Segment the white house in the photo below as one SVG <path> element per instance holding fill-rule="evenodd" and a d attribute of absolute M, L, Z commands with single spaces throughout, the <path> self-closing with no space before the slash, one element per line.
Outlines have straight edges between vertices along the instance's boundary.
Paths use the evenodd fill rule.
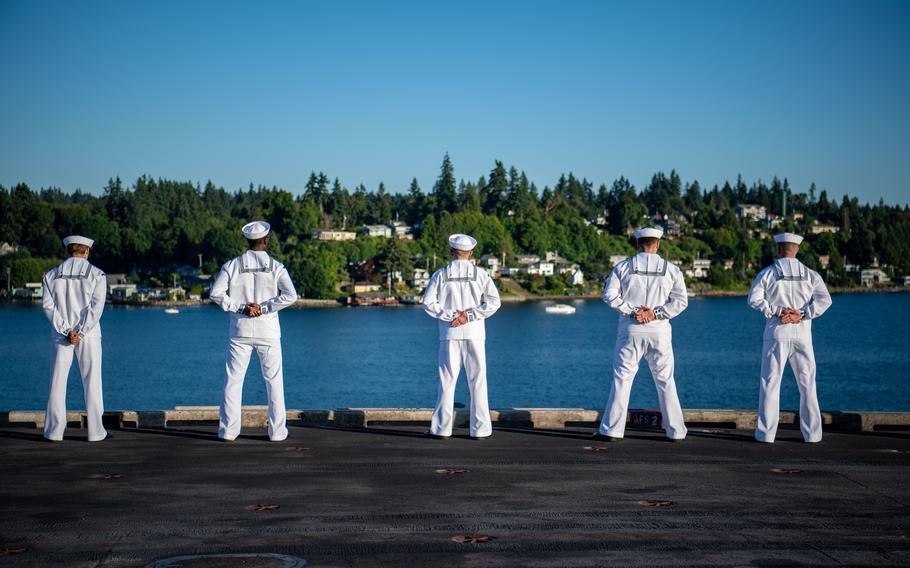
<path fill-rule="evenodd" d="M 314 239 L 324 241 L 341 241 L 354 240 L 356 237 L 356 233 L 351 231 L 324 229 L 313 230 L 310 236 Z"/>
<path fill-rule="evenodd" d="M 365 225 L 358 230 L 359 233 L 364 234 L 370 237 L 377 237 L 390 238 L 392 235 L 392 230 L 389 226 L 383 225 Z"/>
<path fill-rule="evenodd" d="M 124 301 L 137 294 L 137 284 L 127 283 L 125 284 L 113 284 L 108 287 L 108 292 L 111 299 L 118 301 Z"/>
<path fill-rule="evenodd" d="M 569 286 L 578 286 L 584 284 L 584 278 L 582 270 L 579 268 L 573 271 L 572 271 L 568 279 Z"/>
<path fill-rule="evenodd" d="M 691 267 L 684 270 L 685 275 L 692 278 L 703 279 L 707 277 L 711 264 L 711 259 L 706 259 L 697 258 L 693 260 Z"/>
<path fill-rule="evenodd" d="M 579 269 L 578 265 L 574 263 L 558 264 L 554 263 L 555 269 L 556 274 L 563 275 L 561 274 L 573 273 Z"/>
<path fill-rule="evenodd" d="M 496 256 L 487 254 L 480 257 L 481 263 L 485 265 L 493 275 L 494 273 L 499 272 L 501 264 L 500 259 Z"/>
<path fill-rule="evenodd" d="M 520 269 L 516 267 L 512 267 L 502 266 L 499 271 L 499 274 L 503 277 L 512 277 L 516 276 L 521 273 Z"/>
<path fill-rule="evenodd" d="M 870 287 L 877 285 L 886 284 L 890 282 L 890 279 L 886 273 L 880 269 L 874 268 L 869 268 L 861 270 L 860 274 L 860 282 L 862 286 Z"/>
<path fill-rule="evenodd" d="M 811 234 L 830 233 L 835 233 L 839 232 L 839 228 L 835 226 L 831 225 L 823 224 L 813 224 L 810 228 Z"/>
<path fill-rule="evenodd" d="M 17 252 L 19 247 L 6 242 L 0 242 L 0 256 L 2 256 L 11 253 Z"/>
<path fill-rule="evenodd" d="M 402 222 L 397 220 L 392 222 L 388 226 L 394 235 L 401 239 L 411 239 L 413 230 L 411 226 L 409 226 Z"/>
<path fill-rule="evenodd" d="M 423 268 L 415 268 L 412 274 L 411 280 L 411 284 L 413 288 L 421 289 L 425 288 L 429 282 L 430 274 L 428 270 Z"/>
<path fill-rule="evenodd" d="M 739 218 L 748 218 L 754 221 L 761 221 L 765 219 L 767 215 L 766 207 L 755 204 L 740 204 L 734 207 L 734 211 Z"/>
<path fill-rule="evenodd" d="M 540 262 L 540 257 L 537 255 L 516 255 L 516 262 L 520 265 L 530 265 L 535 264 Z"/>
<path fill-rule="evenodd" d="M 35 299 L 35 300 L 43 298 L 43 283 L 39 282 L 25 282 L 25 288 L 14 290 L 13 295 L 17 298 Z"/>
<path fill-rule="evenodd" d="M 552 262 L 538 262 L 534 264 L 527 265 L 526 270 L 528 274 L 533 275 L 549 276 L 553 276 L 555 267 Z"/>

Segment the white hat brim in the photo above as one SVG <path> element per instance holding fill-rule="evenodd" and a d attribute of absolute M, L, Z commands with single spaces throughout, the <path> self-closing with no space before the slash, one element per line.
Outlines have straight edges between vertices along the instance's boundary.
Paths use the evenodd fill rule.
<path fill-rule="evenodd" d="M 477 242 L 474 238 L 468 235 L 456 234 L 449 237 L 448 241 L 451 248 L 462 251 L 470 251 L 476 248 Z"/>
<path fill-rule="evenodd" d="M 774 239 L 776 243 L 790 243 L 794 244 L 799 245 L 804 241 L 804 237 L 791 233 L 782 233 L 774 235 Z"/>
<path fill-rule="evenodd" d="M 263 221 L 255 221 L 247 224 L 242 228 L 242 233 L 246 239 L 253 240 L 263 238 L 270 233 L 270 224 Z"/>
<path fill-rule="evenodd" d="M 71 244 L 77 244 L 86 246 L 90 248 L 93 246 L 94 240 L 82 236 L 76 235 L 72 235 L 63 239 L 64 246 L 67 246 Z"/>
<path fill-rule="evenodd" d="M 633 233 L 633 235 L 636 239 L 647 238 L 654 238 L 661 239 L 663 235 L 663 231 L 659 229 L 653 228 L 644 228 L 638 230 Z"/>

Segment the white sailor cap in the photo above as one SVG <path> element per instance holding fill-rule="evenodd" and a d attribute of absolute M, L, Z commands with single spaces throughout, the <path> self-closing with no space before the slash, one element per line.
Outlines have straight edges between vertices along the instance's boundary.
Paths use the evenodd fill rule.
<path fill-rule="evenodd" d="M 462 251 L 471 251 L 476 247 L 477 243 L 476 239 L 468 235 L 462 234 L 454 234 L 449 236 L 448 242 L 451 248 Z"/>
<path fill-rule="evenodd" d="M 242 232 L 245 238 L 251 240 L 261 239 L 269 234 L 270 230 L 270 223 L 263 221 L 255 221 L 247 224 L 242 228 Z"/>
<path fill-rule="evenodd" d="M 664 232 L 662 228 L 658 227 L 648 227 L 639 229 L 632 234 L 636 239 L 649 238 L 655 238 L 659 239 L 662 238 Z"/>
<path fill-rule="evenodd" d="M 71 244 L 77 244 L 86 246 L 90 248 L 93 246 L 94 240 L 82 236 L 76 235 L 71 235 L 63 239 L 64 246 L 67 246 Z"/>
<path fill-rule="evenodd" d="M 805 239 L 801 236 L 793 233 L 785 232 L 774 235 L 774 239 L 776 243 L 792 243 L 798 245 Z"/>

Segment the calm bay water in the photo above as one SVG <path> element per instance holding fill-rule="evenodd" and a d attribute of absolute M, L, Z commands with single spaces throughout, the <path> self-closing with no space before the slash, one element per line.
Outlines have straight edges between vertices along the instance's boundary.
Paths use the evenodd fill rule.
<path fill-rule="evenodd" d="M 286 396 L 289 408 L 330 408 L 368 406 L 430 407 L 435 403 L 437 324 L 417 307 L 285 310 L 281 312 Z M 542 302 L 505 305 L 487 324 L 488 377 L 491 407 L 602 407 L 609 393 L 611 361 L 617 315 L 598 301 L 576 301 L 577 314 L 566 316 L 546 314 Z M 213 306 L 185 308 L 176 317 L 156 308 L 108 307 L 102 317 L 105 403 L 108 409 L 159 409 L 182 405 L 219 405 L 227 340 L 227 315 Z M 910 411 L 910 294 L 848 294 L 835 296 L 832 308 L 814 324 L 819 398 L 823 409 Z M 693 298 L 687 311 L 673 321 L 677 385 L 684 408 L 754 408 L 757 403 L 763 318 L 747 307 L 744 298 Z M 49 325 L 38 305 L 0 304 L 0 410 L 45 408 L 50 361 Z M 632 393 L 632 407 L 656 407 L 656 394 L 644 360 Z M 264 388 L 254 355 L 244 388 L 244 404 L 265 404 Z M 68 409 L 83 409 L 81 382 L 74 363 L 68 387 Z M 798 408 L 798 393 L 789 369 L 784 379 L 782 407 Z M 462 377 L 456 400 L 468 403 L 469 397 Z"/>

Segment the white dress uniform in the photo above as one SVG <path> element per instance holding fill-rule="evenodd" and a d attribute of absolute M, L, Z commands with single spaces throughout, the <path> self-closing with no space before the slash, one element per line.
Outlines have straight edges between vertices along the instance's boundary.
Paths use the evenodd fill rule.
<path fill-rule="evenodd" d="M 489 410 L 486 375 L 485 342 L 485 319 L 493 315 L 501 305 L 499 294 L 492 279 L 486 271 L 467 260 L 454 260 L 433 274 L 424 293 L 423 304 L 427 314 L 438 320 L 439 340 L 438 363 L 439 380 L 438 397 L 432 420 L 430 433 L 437 436 L 451 436 L 453 428 L 455 387 L 462 365 L 465 369 L 471 396 L 470 435 L 480 438 L 492 435 L 492 423 Z M 472 250 L 477 242 L 465 235 L 452 235 L 450 245 L 461 250 Z M 458 311 L 466 311 L 469 322 L 458 327 L 452 327 L 450 323 L 458 317 Z"/>
<path fill-rule="evenodd" d="M 45 438 L 55 441 L 61 441 L 67 424 L 66 415 L 66 386 L 74 354 L 77 360 L 82 380 L 85 398 L 89 442 L 103 440 L 108 435 L 101 422 L 104 409 L 102 391 L 102 357 L 100 320 L 105 304 L 107 287 L 105 273 L 82 258 L 71 257 L 44 275 L 43 309 L 52 327 L 52 367 L 44 433 Z M 78 236 L 64 238 L 64 244 L 82 244 L 89 247 L 93 244 L 92 240 Z M 69 344 L 67 334 L 74 330 L 81 338 L 78 345 Z"/>
<path fill-rule="evenodd" d="M 233 441 L 241 431 L 242 386 L 252 352 L 256 351 L 259 357 L 262 376 L 265 381 L 269 407 L 268 436 L 273 441 L 285 440 L 288 435 L 284 395 L 280 324 L 277 312 L 295 302 L 298 296 L 286 268 L 263 251 L 249 251 L 225 263 L 217 276 L 210 293 L 211 300 L 230 313 L 229 333 L 230 339 L 226 357 L 226 373 L 223 401 L 220 408 L 219 438 Z M 259 232 L 249 232 L 244 226 L 246 238 L 260 238 L 268 234 L 268 223 L 258 222 Z M 261 304 L 262 315 L 257 317 L 245 316 L 243 312 L 249 303 Z"/>
<path fill-rule="evenodd" d="M 824 282 L 818 273 L 808 268 L 795 258 L 780 258 L 775 263 L 759 272 L 751 288 L 748 299 L 749 306 L 761 312 L 767 318 L 763 338 L 759 412 L 755 437 L 758 441 L 774 443 L 779 421 L 779 398 L 782 375 L 785 365 L 789 361 L 797 382 L 800 395 L 800 428 L 805 441 L 812 443 L 822 440 L 822 422 L 816 390 L 816 368 L 811 332 L 812 320 L 822 315 L 833 302 Z M 783 308 L 794 308 L 800 311 L 801 321 L 797 324 L 781 324 L 780 315 Z"/>
<path fill-rule="evenodd" d="M 672 329 L 669 321 L 687 308 L 688 298 L 683 275 L 679 268 L 656 254 L 640 253 L 619 263 L 610 274 L 603 292 L 603 301 L 620 314 L 617 329 L 617 338 L 613 359 L 613 384 L 599 429 L 600 434 L 621 439 L 624 434 L 632 385 L 642 357 L 646 358 L 656 386 L 665 432 L 670 439 L 684 439 L 687 432 L 674 380 L 674 356 L 672 346 Z M 640 324 L 634 317 L 642 305 L 651 307 L 657 318 L 648 324 Z M 643 234 L 659 237 L 663 232 Z"/>

